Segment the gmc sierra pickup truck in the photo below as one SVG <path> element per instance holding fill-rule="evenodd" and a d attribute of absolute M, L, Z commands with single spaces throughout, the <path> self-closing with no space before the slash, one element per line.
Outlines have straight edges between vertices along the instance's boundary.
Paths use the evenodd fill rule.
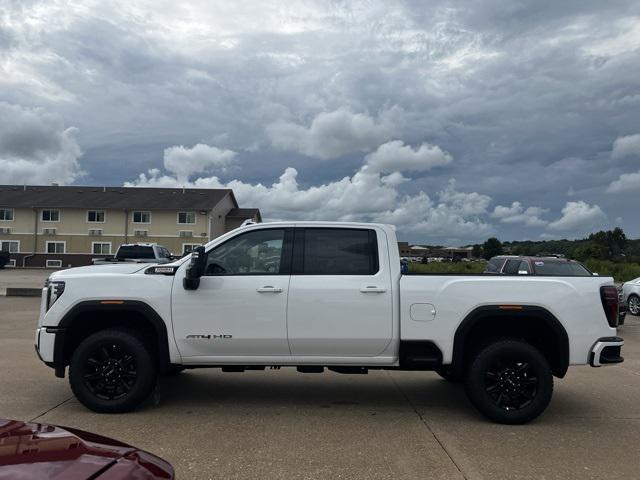
<path fill-rule="evenodd" d="M 125 412 L 138 406 L 153 392 L 159 377 L 185 368 L 216 367 L 233 373 L 272 366 L 292 366 L 305 373 L 328 371 L 361 374 L 373 369 L 435 371 L 450 381 L 464 381 L 466 393 L 477 410 L 493 421 L 512 424 L 527 422 L 541 414 L 551 400 L 554 376 L 562 379 L 570 365 L 589 364 L 594 367 L 621 362 L 622 339 L 617 336 L 618 294 L 611 278 L 591 276 L 542 276 L 402 274 L 394 227 L 376 224 L 319 222 L 249 224 L 223 235 L 176 262 L 159 265 L 122 264 L 106 269 L 97 265 L 53 272 L 43 289 L 40 316 L 35 337 L 37 355 L 62 378 L 67 368 L 71 389 L 82 404 L 96 412 Z"/>

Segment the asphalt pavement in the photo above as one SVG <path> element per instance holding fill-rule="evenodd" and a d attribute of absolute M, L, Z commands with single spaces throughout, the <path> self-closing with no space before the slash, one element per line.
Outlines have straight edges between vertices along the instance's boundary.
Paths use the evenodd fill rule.
<path fill-rule="evenodd" d="M 541 418 L 525 426 L 507 426 L 492 424 L 475 412 L 467 401 L 461 386 L 446 382 L 433 373 L 376 371 L 367 375 L 301 374 L 290 368 L 242 373 L 223 373 L 217 370 L 192 370 L 162 381 L 158 405 L 150 402 L 134 413 L 115 415 L 96 414 L 84 408 L 72 396 L 67 381 L 55 378 L 52 371 L 37 359 L 33 345 L 39 300 L 34 298 L 0 297 L 0 417 L 44 422 L 80 428 L 119 439 L 155 453 L 173 463 L 179 479 L 589 479 L 638 479 L 640 472 L 640 317 L 629 317 L 618 334 L 626 339 L 623 365 L 601 368 L 571 367 L 566 379 L 557 380 L 552 403 Z"/>

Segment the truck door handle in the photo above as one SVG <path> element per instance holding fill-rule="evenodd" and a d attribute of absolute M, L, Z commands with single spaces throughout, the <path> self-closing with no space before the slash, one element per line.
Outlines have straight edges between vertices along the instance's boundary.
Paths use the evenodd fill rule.
<path fill-rule="evenodd" d="M 386 292 L 386 289 L 381 287 L 373 286 L 367 286 L 360 289 L 360 292 L 365 293 L 382 293 Z"/>
<path fill-rule="evenodd" d="M 259 293 L 280 293 L 283 291 L 282 288 L 271 286 L 267 285 L 269 286 L 264 286 L 257 289 L 258 294 Z"/>

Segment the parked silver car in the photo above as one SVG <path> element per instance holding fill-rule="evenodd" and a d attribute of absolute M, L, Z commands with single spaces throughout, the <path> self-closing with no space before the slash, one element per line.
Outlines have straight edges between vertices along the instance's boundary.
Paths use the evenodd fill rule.
<path fill-rule="evenodd" d="M 636 315 L 640 315 L 640 277 L 633 280 L 631 280 L 623 284 L 623 297 L 627 305 L 628 310 L 631 314 Z"/>

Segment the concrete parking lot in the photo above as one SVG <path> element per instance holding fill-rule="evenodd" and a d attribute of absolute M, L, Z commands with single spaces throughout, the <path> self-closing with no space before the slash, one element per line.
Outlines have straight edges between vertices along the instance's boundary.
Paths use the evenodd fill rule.
<path fill-rule="evenodd" d="M 195 370 L 162 381 L 160 402 L 126 415 L 99 415 L 86 410 L 72 397 L 67 381 L 54 378 L 53 371 L 41 364 L 34 353 L 33 338 L 39 299 L 0 297 L 0 386 L 0 417 L 67 425 L 118 438 L 159 455 L 172 462 L 180 479 L 340 479 L 602 479 L 638 479 L 640 466 L 640 318 L 630 316 L 619 334 L 625 338 L 624 365 L 606 368 L 572 367 L 566 379 L 556 382 L 555 395 L 547 412 L 535 422 L 524 426 L 502 426 L 489 423 L 471 409 L 460 386 L 450 384 L 432 373 L 408 372 L 374 372 L 368 375 L 301 374 L 292 369 L 243 373 L 223 373 L 216 370 Z"/>
<path fill-rule="evenodd" d="M 43 285 L 47 277 L 55 270 L 49 269 L 21 269 L 5 268 L 0 270 L 0 295 L 4 294 L 7 288 L 41 288 Z"/>

